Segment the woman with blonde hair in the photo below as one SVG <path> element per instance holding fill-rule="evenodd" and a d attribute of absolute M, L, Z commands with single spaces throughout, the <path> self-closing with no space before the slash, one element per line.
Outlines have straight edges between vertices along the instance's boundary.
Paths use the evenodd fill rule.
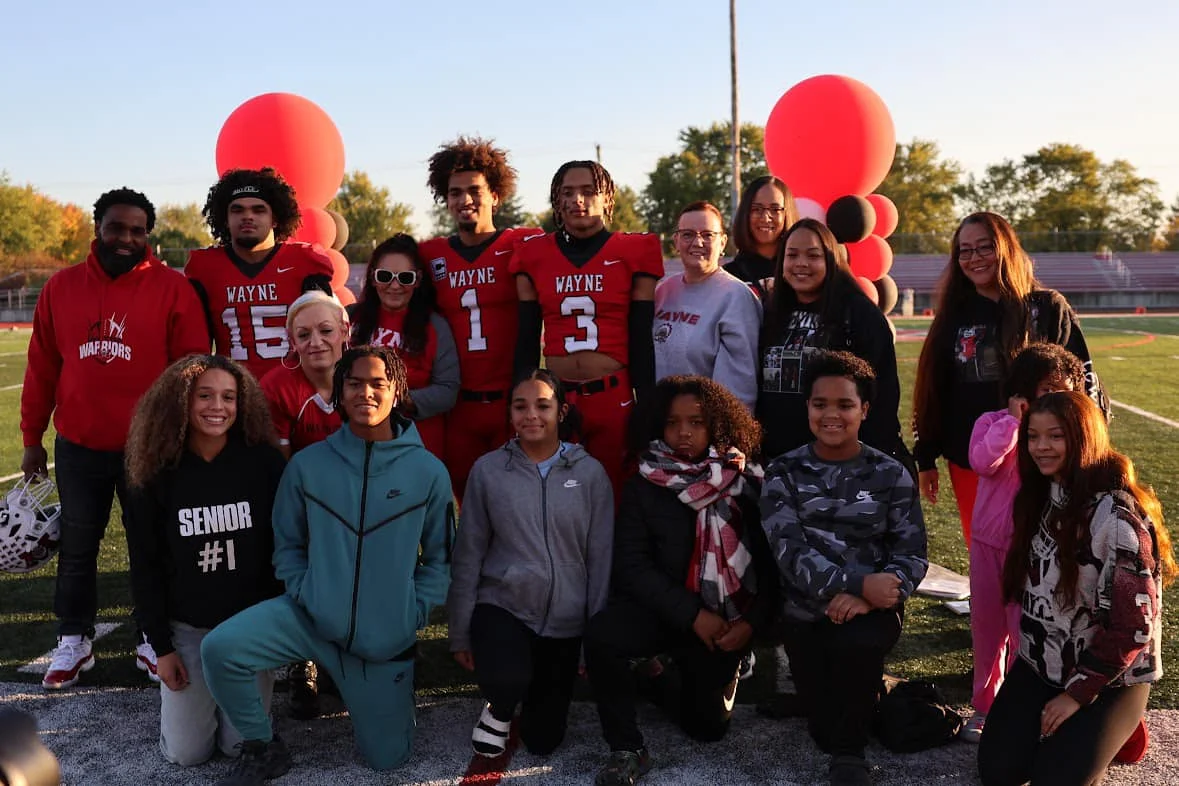
<path fill-rule="evenodd" d="M 271 370 L 261 379 L 261 387 L 269 403 L 280 449 L 287 458 L 304 447 L 325 438 L 341 426 L 341 420 L 331 402 L 332 376 L 335 365 L 347 344 L 349 327 L 346 310 L 336 297 L 313 289 L 303 294 L 292 303 L 287 312 L 287 330 L 295 361 L 293 365 L 289 364 L 289 356 L 283 359 L 282 366 Z"/>
<path fill-rule="evenodd" d="M 161 689 L 159 749 L 170 762 L 189 767 L 209 759 L 217 749 L 232 756 L 241 738 L 221 714 L 204 681 L 199 645 L 210 629 L 242 610 L 282 592 L 272 567 L 273 541 L 271 510 L 285 462 L 276 445 L 266 401 L 255 379 L 234 361 L 216 355 L 193 355 L 172 364 L 145 394 L 132 421 L 125 455 L 130 502 L 126 515 L 132 586 L 138 621 L 157 654 Z M 258 677 L 267 704 L 274 681 L 269 673 Z"/>
<path fill-rule="evenodd" d="M 1013 357 L 1033 340 L 1062 345 L 1082 361 L 1086 374 L 1086 392 L 1107 409 L 1077 317 L 1061 293 L 1041 287 L 1035 277 L 1032 263 L 1011 226 L 1001 215 L 980 211 L 964 218 L 953 235 L 950 259 L 940 282 L 935 316 L 919 357 L 914 398 L 915 457 L 918 466 L 920 491 L 930 505 L 937 503 L 939 489 L 938 456 L 946 457 L 967 546 L 979 475 L 970 469 L 969 446 L 973 425 L 982 414 L 1004 406 L 1003 384 Z"/>

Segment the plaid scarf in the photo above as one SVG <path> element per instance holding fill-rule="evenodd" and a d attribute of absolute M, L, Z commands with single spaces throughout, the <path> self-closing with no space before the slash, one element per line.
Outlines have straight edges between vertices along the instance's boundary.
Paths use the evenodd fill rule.
<path fill-rule="evenodd" d="M 679 500 L 697 512 L 695 545 L 686 583 L 687 587 L 700 595 L 705 607 L 731 622 L 740 619 L 747 613 L 756 593 L 756 576 L 748 535 L 741 519 L 739 503 L 742 496 L 757 497 L 764 472 L 759 464 L 746 465 L 744 455 L 734 448 L 721 457 L 711 445 L 708 454 L 699 464 L 680 461 L 663 441 L 655 439 L 640 457 L 639 473 L 654 485 L 677 491 Z"/>

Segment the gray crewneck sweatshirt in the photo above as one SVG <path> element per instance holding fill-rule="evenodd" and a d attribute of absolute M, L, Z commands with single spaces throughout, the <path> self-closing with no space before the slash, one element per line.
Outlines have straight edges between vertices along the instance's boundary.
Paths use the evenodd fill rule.
<path fill-rule="evenodd" d="M 665 278 L 656 288 L 653 330 L 657 379 L 676 374 L 693 374 L 709 377 L 724 385 L 752 411 L 757 401 L 756 359 L 761 319 L 761 303 L 748 285 L 723 270 L 718 270 L 702 281 L 688 284 L 682 274 Z"/>

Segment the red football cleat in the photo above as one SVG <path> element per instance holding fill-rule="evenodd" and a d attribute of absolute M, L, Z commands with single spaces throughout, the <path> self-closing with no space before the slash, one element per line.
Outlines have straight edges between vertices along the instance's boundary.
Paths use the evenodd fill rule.
<path fill-rule="evenodd" d="M 1144 757 L 1149 745 L 1149 733 L 1143 717 L 1139 722 L 1136 728 L 1127 741 L 1114 757 L 1116 761 L 1128 764 L 1139 763 Z"/>

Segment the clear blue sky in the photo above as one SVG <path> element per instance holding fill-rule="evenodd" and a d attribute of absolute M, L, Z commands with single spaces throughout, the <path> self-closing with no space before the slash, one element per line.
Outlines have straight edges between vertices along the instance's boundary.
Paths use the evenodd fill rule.
<path fill-rule="evenodd" d="M 214 145 L 221 123 L 236 106 L 257 93 L 296 92 L 323 106 L 343 133 L 348 169 L 362 169 L 414 208 L 418 231 L 430 229 L 424 162 L 440 143 L 464 132 L 492 136 L 511 151 L 526 208 L 546 208 L 548 179 L 564 159 L 593 157 L 595 141 L 617 182 L 641 189 L 658 156 L 677 150 L 677 131 L 729 117 L 728 1 L 724 0 L 608 0 L 592 3 L 512 1 L 460 4 L 408 0 L 311 2 L 266 0 L 104 3 L 48 0 L 8 4 L 0 34 L 0 166 L 17 183 L 29 182 L 56 198 L 88 205 L 105 189 L 125 184 L 145 191 L 156 203 L 201 201 L 215 176 Z M 971 172 L 1055 141 L 1092 148 L 1101 159 L 1125 158 L 1160 184 L 1168 205 L 1179 195 L 1179 103 L 1174 99 L 1175 35 L 1179 27 L 1179 3 L 1169 0 L 1033 0 L 985 2 L 737 0 L 742 121 L 764 123 L 776 99 L 794 83 L 818 73 L 843 73 L 872 85 L 890 108 L 900 141 L 928 137 Z"/>

